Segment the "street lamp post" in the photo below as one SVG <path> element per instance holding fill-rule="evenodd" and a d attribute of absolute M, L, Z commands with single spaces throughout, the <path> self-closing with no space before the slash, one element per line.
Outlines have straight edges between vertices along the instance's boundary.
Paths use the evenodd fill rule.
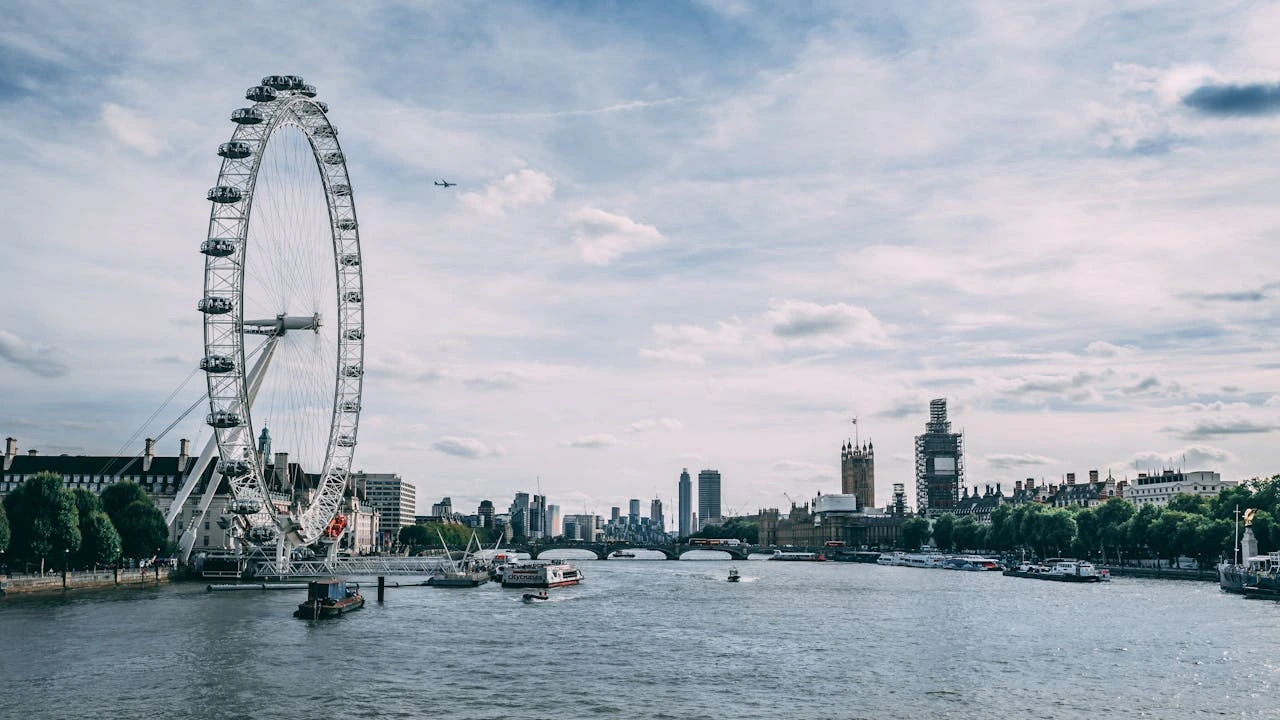
<path fill-rule="evenodd" d="M 62 584 L 64 591 L 67 587 L 67 581 L 69 558 L 69 548 L 64 548 L 64 561 L 62 575 Z"/>

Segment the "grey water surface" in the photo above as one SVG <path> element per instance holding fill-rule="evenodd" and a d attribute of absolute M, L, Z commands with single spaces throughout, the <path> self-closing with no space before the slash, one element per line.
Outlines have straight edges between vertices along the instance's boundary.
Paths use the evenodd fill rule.
<path fill-rule="evenodd" d="M 713 718 L 1280 718 L 1280 604 L 1222 594 L 1213 583 L 1118 578 L 1109 584 L 1070 585 L 976 573 L 837 563 L 738 562 L 745 582 L 726 583 L 729 561 L 581 561 L 586 583 L 552 591 L 553 601 L 525 606 L 519 592 L 489 585 L 474 589 L 389 588 L 381 606 L 366 583 L 367 608 L 339 619 L 310 622 L 290 617 L 305 591 L 208 593 L 203 583 L 0 599 L 0 718 Z"/>

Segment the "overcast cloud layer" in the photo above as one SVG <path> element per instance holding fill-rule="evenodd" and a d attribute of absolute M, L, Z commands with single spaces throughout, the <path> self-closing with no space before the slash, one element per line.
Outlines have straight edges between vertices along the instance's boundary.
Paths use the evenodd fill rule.
<path fill-rule="evenodd" d="M 149 425 L 146 420 L 190 374 L 202 353 L 197 301 L 216 146 L 230 136 L 229 114 L 264 74 L 298 73 L 319 88 L 347 153 L 361 221 L 368 314 L 366 392 L 357 466 L 414 479 L 423 511 L 444 495 L 468 511 L 486 497 L 504 508 L 514 491 L 540 488 L 566 512 L 597 511 L 657 494 L 672 507 L 681 468 L 721 470 L 725 508 L 744 512 L 838 489 L 840 443 L 855 430 L 877 447 L 877 501 L 886 502 L 896 481 L 912 487 L 912 437 L 923 429 L 930 397 L 948 397 L 955 426 L 965 431 L 970 486 L 1098 469 L 1120 477 L 1171 464 L 1235 479 L 1280 472 L 1280 283 L 1280 44 L 1280 9 L 1251 3 L 1109 4 L 914 3 L 898 12 L 842 3 L 814 7 L 711 0 L 686 4 L 330 3 L 315 5 L 17 3 L 0 35 L 0 137 L 7 152 L 0 203 L 10 223 L 0 277 L 7 301 L 0 317 L 0 431 L 44 452 L 133 453 L 199 396 L 199 376 Z M 209 431 L 193 419 L 161 440 L 161 451 L 176 452 L 178 436 L 204 442 Z"/>

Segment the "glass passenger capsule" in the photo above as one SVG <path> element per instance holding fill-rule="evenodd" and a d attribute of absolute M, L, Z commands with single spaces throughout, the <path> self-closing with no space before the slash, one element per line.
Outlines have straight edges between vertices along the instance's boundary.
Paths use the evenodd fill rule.
<path fill-rule="evenodd" d="M 342 295 L 344 301 L 354 303 L 362 303 L 362 292 L 353 290 L 345 293 Z"/>
<path fill-rule="evenodd" d="M 356 443 L 355 439 L 352 435 L 346 434 L 337 436 L 335 443 L 340 447 L 354 447 Z"/>
<path fill-rule="evenodd" d="M 298 89 L 297 92 L 301 95 L 311 98 L 316 96 L 317 92 L 315 86 L 303 83 Z"/>
<path fill-rule="evenodd" d="M 236 248 L 233 240 L 225 238 L 209 238 L 202 242 L 200 248 L 200 252 L 207 255 L 215 257 L 226 257 L 234 254 Z"/>
<path fill-rule="evenodd" d="M 330 191 L 334 196 L 341 197 L 346 197 L 351 195 L 351 189 L 349 185 L 345 184 L 335 184 L 331 186 Z"/>
<path fill-rule="evenodd" d="M 215 428 L 224 429 L 238 427 L 241 423 L 241 418 L 236 412 L 220 410 L 208 414 L 206 418 L 206 423 Z"/>
<path fill-rule="evenodd" d="M 235 363 L 233 359 L 227 356 L 221 355 L 210 355 L 201 359 L 200 364 L 200 368 L 209 373 L 226 373 L 235 370 Z"/>
<path fill-rule="evenodd" d="M 343 373 L 346 377 L 355 378 L 362 377 L 363 373 L 362 367 L 358 365 L 348 365 L 343 368 Z"/>
<path fill-rule="evenodd" d="M 231 501 L 229 508 L 232 513 L 248 515 L 249 514 L 256 514 L 261 511 L 261 502 L 256 498 L 237 498 Z"/>
<path fill-rule="evenodd" d="M 232 302 L 229 298 L 217 296 L 206 296 L 199 301 L 196 308 L 201 312 L 215 315 L 228 313 L 233 309 Z"/>
<path fill-rule="evenodd" d="M 263 103 L 274 101 L 277 97 L 277 92 L 269 86 L 260 85 L 251 87 L 246 91 L 245 95 L 246 99 L 254 102 Z"/>
<path fill-rule="evenodd" d="M 243 195 L 238 188 L 230 186 L 215 186 L 208 191 L 207 195 L 207 199 L 215 203 L 228 204 L 238 202 L 242 199 Z"/>
<path fill-rule="evenodd" d="M 227 477 L 240 477 L 249 474 L 253 468 L 247 460 L 239 459 L 234 460 L 228 460 L 219 462 L 217 466 L 218 473 Z M 252 511 L 257 513 L 257 510 Z"/>
<path fill-rule="evenodd" d="M 249 536 L 252 541 L 261 543 L 274 540 L 277 536 L 278 532 L 275 528 L 267 526 L 255 527 L 250 530 Z"/>
<path fill-rule="evenodd" d="M 264 121 L 264 116 L 262 112 L 256 108 L 251 107 L 247 108 L 240 108 L 232 112 L 231 116 L 231 120 L 239 124 L 246 125 L 258 124 Z"/>
<path fill-rule="evenodd" d="M 335 222 L 335 226 L 340 230 L 347 231 L 355 230 L 357 226 L 356 220 L 351 218 L 343 218 Z"/>
<path fill-rule="evenodd" d="M 340 256 L 339 259 L 340 264 L 347 267 L 358 267 L 361 263 L 361 259 L 360 255 L 353 253 L 348 253 Z"/>
<path fill-rule="evenodd" d="M 220 145 L 217 152 L 220 157 L 231 159 L 241 159 L 249 157 L 252 153 L 252 148 L 248 143 L 240 141 L 231 141 Z"/>
<path fill-rule="evenodd" d="M 324 154 L 321 158 L 322 162 L 331 165 L 335 165 L 343 163 L 345 158 L 341 151 L 335 151 Z"/>
<path fill-rule="evenodd" d="M 344 334 L 344 338 L 353 341 L 357 341 L 364 338 L 363 328 L 353 328 L 348 330 Z"/>

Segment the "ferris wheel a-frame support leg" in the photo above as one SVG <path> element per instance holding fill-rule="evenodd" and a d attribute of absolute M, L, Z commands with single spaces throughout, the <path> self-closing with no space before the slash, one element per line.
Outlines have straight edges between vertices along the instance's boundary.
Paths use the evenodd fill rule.
<path fill-rule="evenodd" d="M 180 538 L 180 561 L 184 563 L 188 562 L 196 541 L 196 530 L 202 524 L 223 477 L 215 470 L 212 476 L 189 527 Z M 181 510 L 187 499 L 217 451 L 217 436 L 216 431 L 211 437 L 194 468 L 187 478 L 170 508 L 171 514 L 165 518 L 170 525 Z M 268 339 L 259 357 L 247 378 L 247 396 L 251 409 L 277 345 L 279 336 Z"/>

